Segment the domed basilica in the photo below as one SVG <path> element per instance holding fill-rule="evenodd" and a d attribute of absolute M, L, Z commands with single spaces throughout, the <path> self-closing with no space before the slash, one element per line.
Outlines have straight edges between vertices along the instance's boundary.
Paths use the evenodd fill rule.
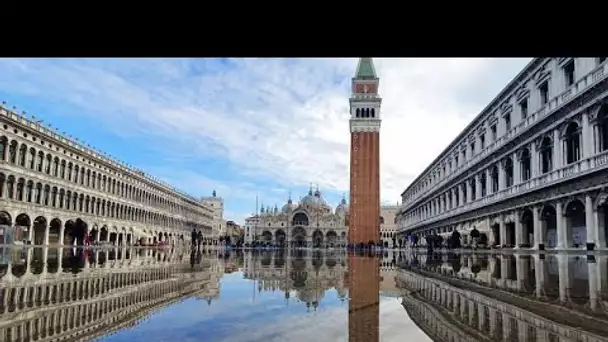
<path fill-rule="evenodd" d="M 347 244 L 348 224 L 348 206 L 345 198 L 342 199 L 340 204 L 333 211 L 331 206 L 327 204 L 318 188 L 314 192 L 311 186 L 306 196 L 302 197 L 299 203 L 295 203 L 290 197 L 280 210 L 278 206 L 270 207 L 261 206 L 260 213 L 246 219 L 245 230 L 245 243 L 251 243 L 255 241 L 287 246 L 331 247 Z"/>

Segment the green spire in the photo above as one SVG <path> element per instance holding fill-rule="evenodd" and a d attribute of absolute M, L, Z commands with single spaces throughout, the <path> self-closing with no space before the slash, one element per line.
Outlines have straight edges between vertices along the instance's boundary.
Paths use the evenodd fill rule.
<path fill-rule="evenodd" d="M 355 78 L 363 79 L 370 78 L 377 78 L 377 77 L 373 63 L 372 58 L 360 58 L 357 66 Z"/>

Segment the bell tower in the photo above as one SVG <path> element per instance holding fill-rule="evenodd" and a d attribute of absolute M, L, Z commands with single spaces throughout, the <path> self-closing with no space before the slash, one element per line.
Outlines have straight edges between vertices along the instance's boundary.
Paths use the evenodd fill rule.
<path fill-rule="evenodd" d="M 380 134 L 381 118 L 380 113 L 381 99 L 378 93 L 379 81 L 374 66 L 372 58 L 359 58 L 355 75 L 352 80 L 352 94 L 350 98 L 350 118 L 349 122 L 351 135 L 350 168 L 350 198 L 348 243 L 352 244 L 367 243 L 371 241 L 376 242 L 380 241 L 380 154 Z"/>

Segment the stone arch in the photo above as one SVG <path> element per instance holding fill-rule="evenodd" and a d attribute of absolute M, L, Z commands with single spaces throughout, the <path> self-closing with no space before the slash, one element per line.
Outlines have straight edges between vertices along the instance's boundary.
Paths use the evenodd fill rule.
<path fill-rule="evenodd" d="M 0 243 L 3 244 L 7 244 L 12 243 L 12 238 L 9 238 L 9 232 L 11 232 L 12 228 L 12 219 L 11 215 L 7 212 L 3 211 L 0 211 L 0 229 L 4 230 L 4 234 L 0 235 Z"/>
<path fill-rule="evenodd" d="M 10 214 L 8 212 L 4 211 L 0 211 L 0 226 L 12 226 L 12 218 Z"/>
<path fill-rule="evenodd" d="M 295 246 L 304 246 L 306 243 L 307 234 L 306 230 L 302 227 L 298 226 L 293 228 L 291 234 L 292 238 L 291 239 Z"/>
<path fill-rule="evenodd" d="M 99 237 L 99 241 L 102 242 L 108 241 L 109 235 L 109 230 L 107 225 L 103 225 L 100 229 Z"/>
<path fill-rule="evenodd" d="M 337 245 L 338 243 L 338 237 L 337 233 L 333 230 L 329 230 L 326 234 L 326 238 L 328 246 L 333 247 Z"/>
<path fill-rule="evenodd" d="M 534 242 L 534 231 L 538 228 L 534 226 L 534 218 L 533 209 L 525 208 L 520 214 L 518 218 L 522 225 L 521 229 L 523 230 L 522 235 L 522 239 L 521 243 L 527 247 L 532 247 L 532 243 Z"/>
<path fill-rule="evenodd" d="M 296 213 L 295 213 L 292 219 L 292 226 L 308 226 L 309 224 L 309 218 L 307 214 L 304 212 L 300 211 Z"/>
<path fill-rule="evenodd" d="M 100 236 L 100 229 L 97 223 L 94 223 L 91 229 L 89 234 L 90 236 L 90 241 L 91 243 L 94 241 L 98 241 L 98 237 Z"/>
<path fill-rule="evenodd" d="M 575 119 L 571 119 L 563 124 L 560 128 L 560 138 L 564 141 L 565 147 L 565 158 L 564 163 L 569 164 L 580 160 L 581 154 L 581 129 L 582 125 L 579 121 Z"/>
<path fill-rule="evenodd" d="M 262 239 L 262 241 L 267 242 L 271 242 L 273 237 L 273 234 L 268 230 L 264 230 L 261 235 Z"/>
<path fill-rule="evenodd" d="M 566 232 L 565 241 L 566 247 L 580 247 L 586 244 L 587 238 L 585 207 L 584 200 L 575 197 L 568 200 L 564 206 L 563 215 L 566 218 L 565 223 L 565 228 Z"/>
<path fill-rule="evenodd" d="M 556 210 L 554 204 L 546 203 L 542 208 L 540 213 L 541 225 L 541 234 L 546 235 L 541 237 L 541 240 L 546 242 L 548 247 L 555 247 L 557 243 L 557 228 L 556 221 L 557 219 L 556 214 Z"/>
<path fill-rule="evenodd" d="M 384 224 L 385 222 L 384 217 L 382 216 L 380 216 L 379 219 L 380 224 Z"/>
<path fill-rule="evenodd" d="M 49 244 L 59 244 L 60 240 L 61 229 L 62 223 L 60 219 L 56 218 L 55 218 L 50 221 L 48 229 L 49 229 Z"/>
<path fill-rule="evenodd" d="M 87 225 L 82 219 L 78 218 L 75 220 L 69 220 L 65 222 L 64 239 L 64 244 L 69 245 L 84 245 L 84 238 L 87 233 L 88 229 L 87 230 Z"/>
<path fill-rule="evenodd" d="M 48 241 L 45 241 L 45 237 L 47 229 L 47 222 L 46 218 L 42 216 L 39 216 L 34 219 L 34 223 L 32 228 L 33 230 L 32 239 L 34 239 L 30 242 L 35 245 L 43 245 Z"/>
<path fill-rule="evenodd" d="M 282 246 L 283 245 L 287 242 L 286 235 L 285 231 L 282 229 L 277 229 L 279 230 L 275 231 L 275 240 L 277 243 L 278 244 Z"/>
<path fill-rule="evenodd" d="M 315 247 L 322 247 L 324 240 L 324 235 L 321 230 L 317 229 L 312 233 L 313 245 Z"/>
<path fill-rule="evenodd" d="M 13 241 L 22 241 L 28 239 L 29 230 L 31 229 L 32 223 L 31 218 L 26 213 L 20 213 L 15 219 L 15 226 L 13 238 Z"/>

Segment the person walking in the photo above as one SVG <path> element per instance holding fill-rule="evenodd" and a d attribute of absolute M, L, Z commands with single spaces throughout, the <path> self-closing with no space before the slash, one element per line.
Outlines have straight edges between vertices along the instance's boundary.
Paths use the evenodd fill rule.
<path fill-rule="evenodd" d="M 196 246 L 197 242 L 197 233 L 195 229 L 193 228 L 192 232 L 191 233 L 191 244 L 193 247 Z"/>

